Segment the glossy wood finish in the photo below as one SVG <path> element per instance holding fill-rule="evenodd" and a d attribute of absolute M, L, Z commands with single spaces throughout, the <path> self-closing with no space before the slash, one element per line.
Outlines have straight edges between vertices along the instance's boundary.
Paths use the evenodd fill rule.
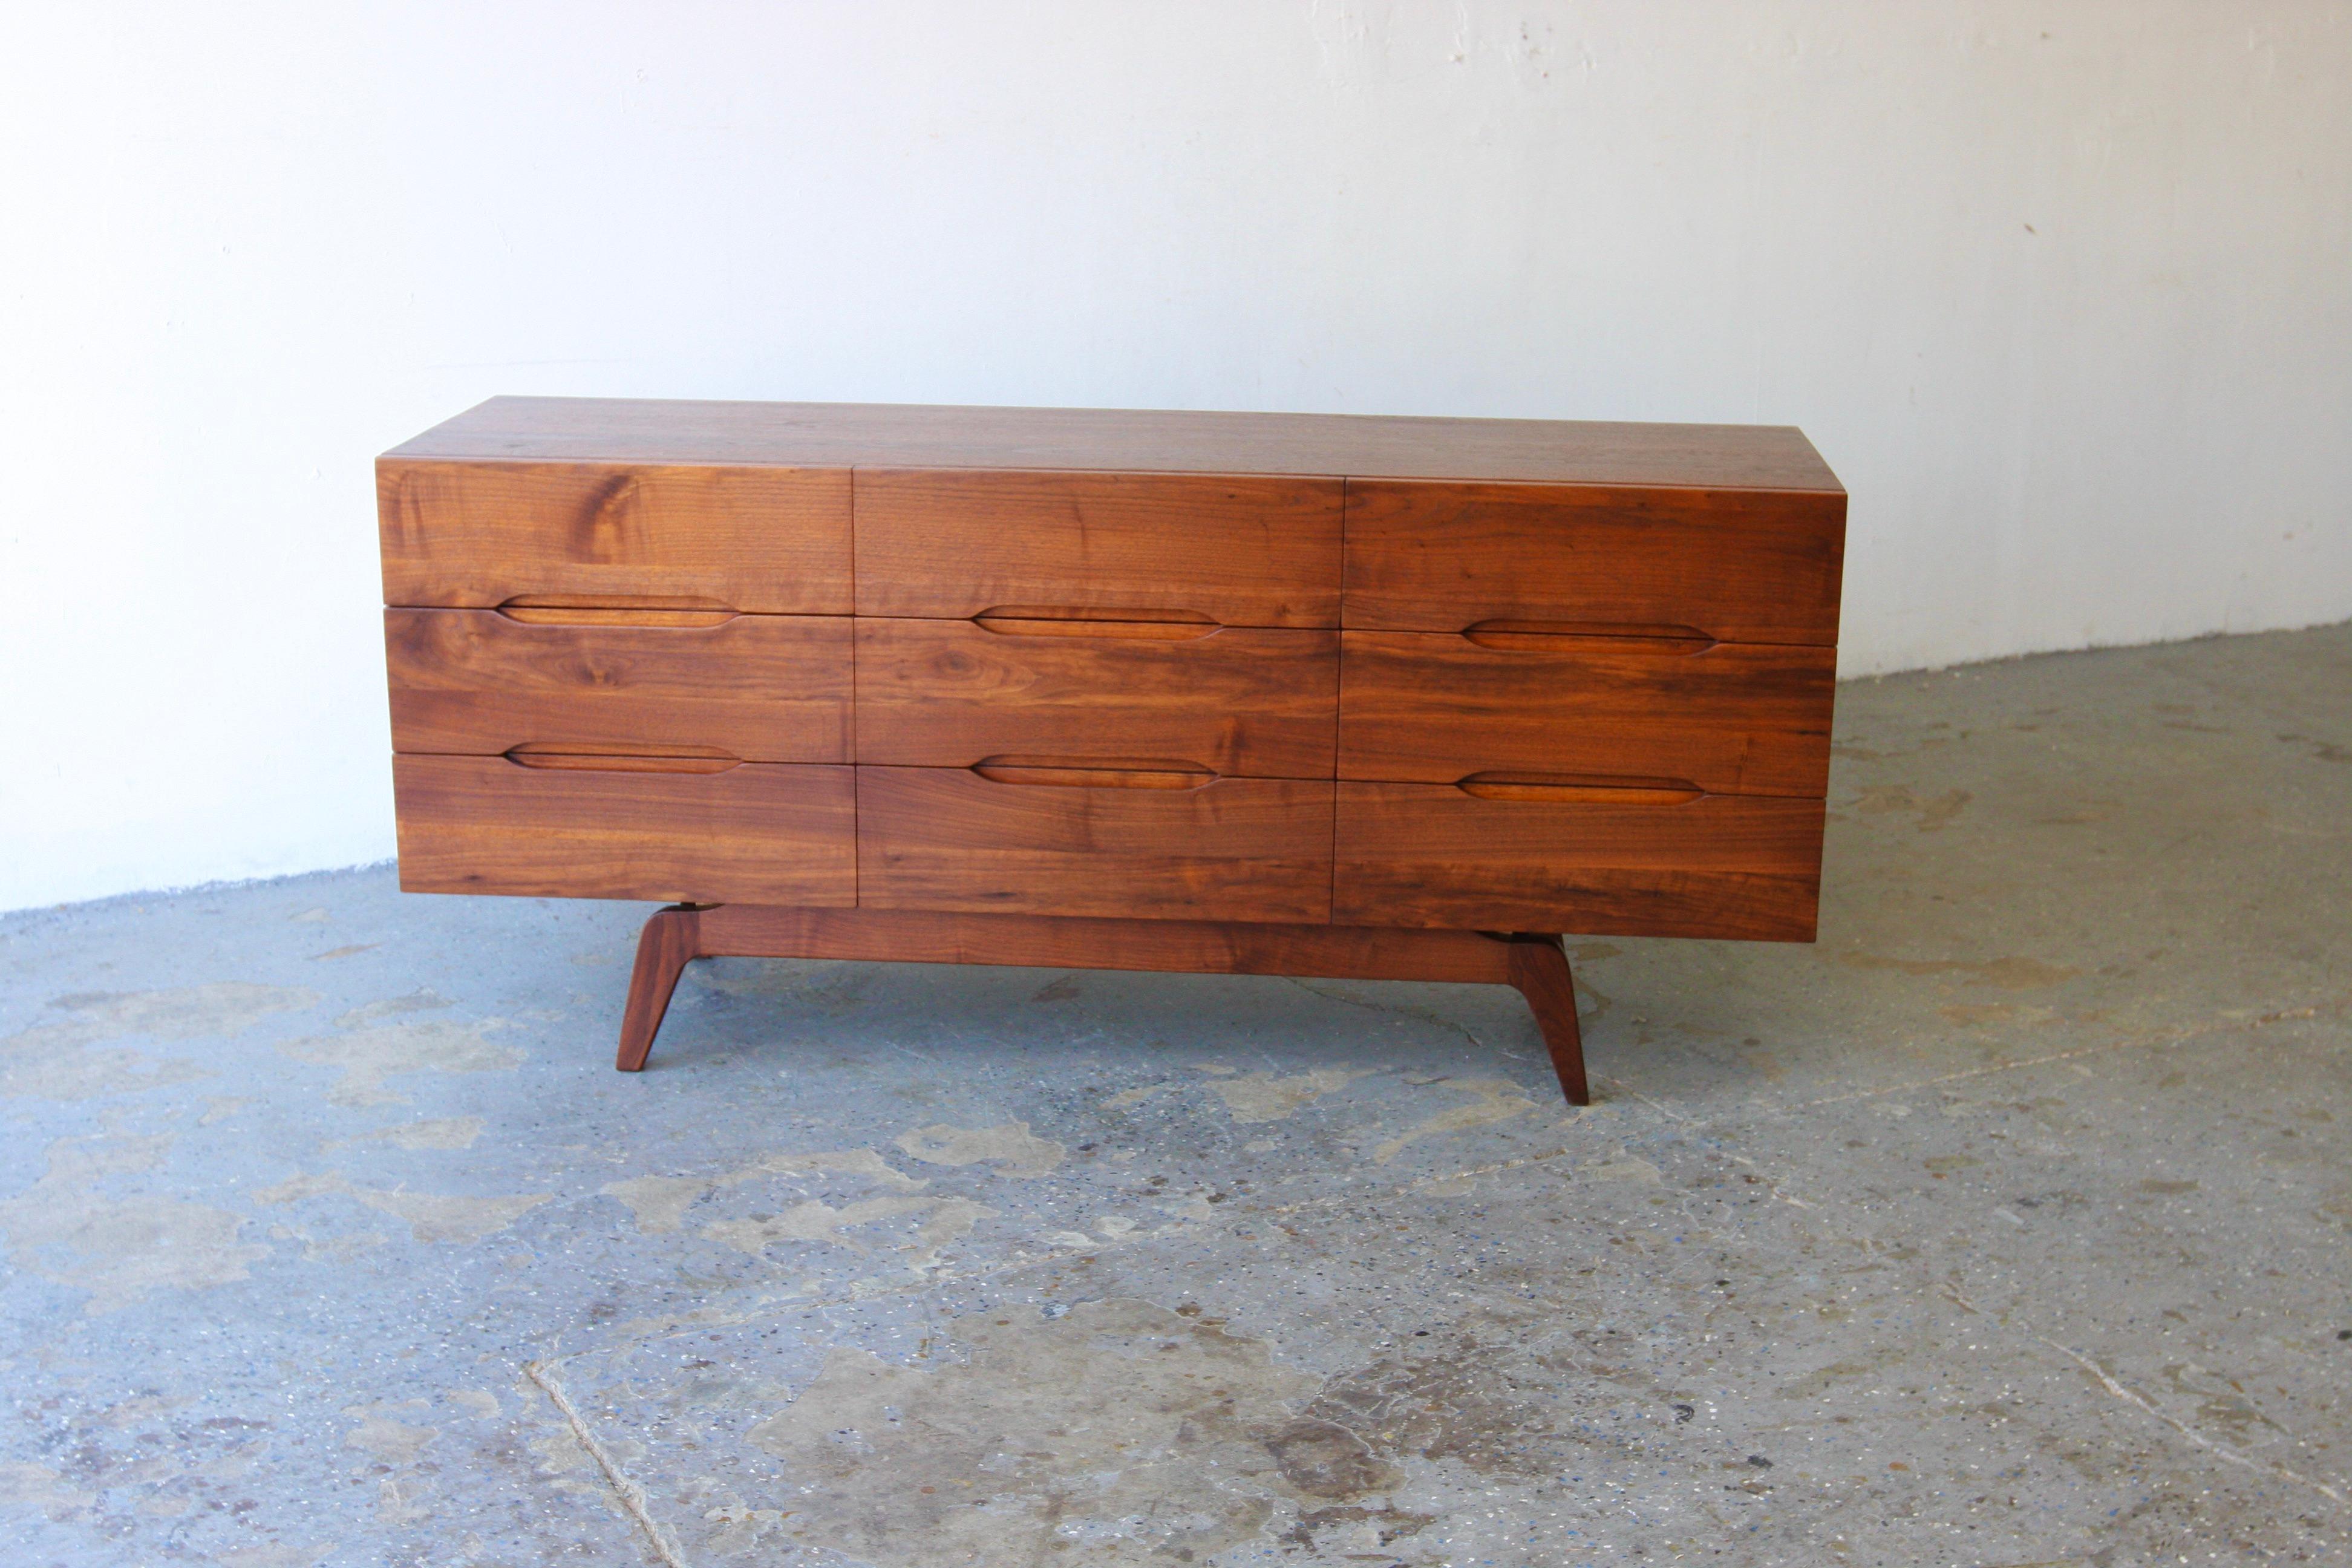
<path fill-rule="evenodd" d="M 393 760 L 403 890 L 702 901 L 728 900 L 848 907 L 856 901 L 854 772 L 848 767 L 746 763 L 716 773 L 526 766 L 498 757 L 399 755 Z"/>
<path fill-rule="evenodd" d="M 1349 480 L 1343 624 L 1350 629 L 1461 631 L 1496 620 L 1592 631 L 1640 627 L 1683 627 L 1720 641 L 1834 645 L 1838 619 L 1844 514 L 1843 493 Z"/>
<path fill-rule="evenodd" d="M 492 399 L 378 461 L 404 887 L 433 890 L 697 900 L 647 925 L 623 1030 L 620 1066 L 642 1067 L 684 963 L 713 952 L 1465 980 L 1515 985 L 1530 1004 L 1570 1099 L 1587 1094 L 1571 979 L 1557 931 L 1806 940 L 1814 932 L 1845 502 L 1835 478 L 1794 429 L 1113 411 Z"/>
<path fill-rule="evenodd" d="M 1542 1033 L 1563 1094 L 1570 1105 L 1582 1106 L 1591 1104 L 1571 970 L 1559 936 L 1516 935 L 1510 939 L 1508 978 L 1527 1001 Z"/>
<path fill-rule="evenodd" d="M 1167 972 L 1236 973 L 1512 984 L 1526 997 L 1546 1040 L 1565 1096 L 1574 1105 L 1590 1103 L 1570 972 L 1558 936 L 1307 925 L 962 914 L 924 910 L 832 910 L 733 905 L 676 908 L 656 912 L 643 929 L 615 1064 L 622 1071 L 642 1070 L 677 978 L 688 962 L 706 956 L 755 956 Z"/>
<path fill-rule="evenodd" d="M 787 462 L 817 467 L 957 468 L 1311 475 L 1842 492 L 1835 478 L 1799 429 L 1786 426 L 1675 425 L 1222 412 L 494 397 L 388 453 L 393 458 L 445 461 L 483 458 L 689 463 Z"/>
<path fill-rule="evenodd" d="M 1338 621 L 1343 489 L 1340 480 L 1255 476 L 862 468 L 856 475 L 856 611 L 860 616 L 967 618 L 988 613 L 1078 613 L 1110 621 L 1181 617 L 1231 626 L 1336 627 Z"/>
<path fill-rule="evenodd" d="M 850 475 L 844 468 L 533 461 L 410 461 L 390 454 L 377 462 L 379 521 L 386 604 L 394 606 L 496 607 L 517 600 L 617 606 L 655 605 L 784 614 L 847 614 L 851 605 Z"/>
<path fill-rule="evenodd" d="M 1338 789 L 1333 919 L 1340 923 L 1564 931 L 1590 933 L 1811 941 L 1824 810 L 1821 801 L 1726 795 L 1652 805 L 1622 799 L 1486 799 L 1447 785 L 1341 783 Z"/>
<path fill-rule="evenodd" d="M 702 910 L 700 950 L 709 955 L 793 955 L 828 960 L 866 960 L 1152 972 L 1272 973 L 1369 980 L 1397 978 L 1408 967 L 1422 980 L 1471 984 L 1507 984 L 1510 943 L 1505 938 L 1472 931 L 1409 931 L 1338 925 L 1034 916 L 871 909 L 837 910 L 728 905 Z"/>
<path fill-rule="evenodd" d="M 1826 793 L 1836 650 L 1812 647 L 1695 643 L 1660 639 L 1505 635 L 1490 647 L 1454 634 L 1344 632 L 1339 776 L 1355 780 L 1453 783 L 1480 773 L 1682 780 L 1708 792 L 1818 796 Z"/>
<path fill-rule="evenodd" d="M 655 913 L 642 930 L 624 1011 L 615 1066 L 619 1071 L 642 1071 L 686 963 L 705 954 L 699 945 L 698 907 L 680 905 Z"/>
<path fill-rule="evenodd" d="M 998 782 L 964 770 L 861 766 L 857 770 L 859 901 L 864 908 L 1277 922 L 1322 922 L 1329 920 L 1332 858 L 1332 785 L 1326 782 L 1223 778 L 1190 789 Z"/>
<path fill-rule="evenodd" d="M 745 761 L 847 763 L 852 758 L 852 624 L 847 617 L 735 616 L 693 625 L 694 616 L 635 613 L 634 621 L 593 618 L 587 612 L 548 612 L 555 620 L 520 620 L 498 611 L 394 608 L 385 613 L 393 738 L 398 752 L 500 754 L 520 745 L 542 752 L 701 752 Z"/>
<path fill-rule="evenodd" d="M 968 621 L 860 618 L 856 623 L 857 759 L 873 763 L 964 767 L 1003 756 L 1174 761 L 1223 774 L 1279 778 L 1332 777 L 1338 705 L 1338 637 L 1332 632 L 1228 627 L 1201 634 L 1198 627 L 1027 621 L 999 630 Z"/>

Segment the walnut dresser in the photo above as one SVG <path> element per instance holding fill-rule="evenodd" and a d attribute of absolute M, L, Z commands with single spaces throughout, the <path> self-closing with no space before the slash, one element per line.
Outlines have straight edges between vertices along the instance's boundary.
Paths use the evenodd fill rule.
<path fill-rule="evenodd" d="M 1570 1100 L 1588 1093 L 1562 932 L 1811 941 L 1815 929 L 1846 497 L 1797 429 L 1185 413 L 497 398 L 385 454 L 378 477 L 401 886 L 417 891 L 669 900 L 646 926 L 621 1030 L 620 1067 L 642 1068 L 681 967 L 698 955 L 750 954 L 1504 983 L 1528 996 Z"/>

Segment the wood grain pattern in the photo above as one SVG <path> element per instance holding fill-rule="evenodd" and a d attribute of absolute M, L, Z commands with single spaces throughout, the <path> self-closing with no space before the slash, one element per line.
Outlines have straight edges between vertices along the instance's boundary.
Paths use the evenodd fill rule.
<path fill-rule="evenodd" d="M 1339 777 L 1365 781 L 1452 783 L 1482 772 L 1685 780 L 1710 793 L 1821 796 L 1826 793 L 1835 649 L 1798 646 L 1676 644 L 1660 639 L 1523 637 L 1504 648 L 1483 647 L 1456 634 L 1343 632 Z"/>
<path fill-rule="evenodd" d="M 396 752 L 500 754 L 520 744 L 547 752 L 708 749 L 744 762 L 850 762 L 853 690 L 851 623 L 847 617 L 739 616 L 705 626 L 626 625 L 598 618 L 577 622 L 520 621 L 495 611 L 394 608 L 384 612 L 394 745 Z"/>
<path fill-rule="evenodd" d="M 1510 939 L 1509 979 L 1529 1005 L 1543 1036 L 1565 1098 L 1571 1105 L 1583 1106 L 1591 1104 L 1578 1016 L 1572 972 L 1559 937 L 1522 934 Z"/>
<path fill-rule="evenodd" d="M 1843 495 L 1365 480 L 1349 480 L 1343 623 L 1350 629 L 1458 632 L 1490 620 L 1605 626 L 1683 626 L 1721 641 L 1834 645 L 1838 621 L 1844 516 Z"/>
<path fill-rule="evenodd" d="M 670 605 L 778 614 L 847 614 L 851 606 L 850 477 L 845 469 L 655 462 L 642 465 L 538 461 L 417 461 L 388 457 L 378 461 L 379 522 L 386 604 L 400 606 L 494 607 L 520 597 L 608 605 Z"/>
<path fill-rule="evenodd" d="M 1224 778 L 1195 789 L 1115 788 L 997 783 L 964 770 L 861 766 L 857 770 L 860 903 L 866 907 L 979 912 L 1290 922 L 1327 922 L 1330 910 L 1332 784 L 1325 782 Z"/>
<path fill-rule="evenodd" d="M 1518 986 L 1537 1012 L 1569 1093 L 1583 1093 L 1572 994 L 1557 946 L 1495 958 L 1482 930 L 1809 940 L 1816 911 L 1846 497 L 1800 432 L 1781 429 L 1133 412 L 496 399 L 388 454 L 377 465 L 404 888 L 699 901 L 647 935 L 646 998 L 715 940 L 899 945 L 961 960 L 1304 973 L 1457 963 Z M 641 1061 L 661 1010 L 639 998 L 628 1031 Z"/>
<path fill-rule="evenodd" d="M 1836 479 L 1801 432 L 1787 426 L 1675 425 L 1217 412 L 496 397 L 437 426 L 387 454 L 397 458 L 792 463 L 814 467 L 982 468 L 1326 475 L 1647 486 L 1746 487 L 1841 493 Z"/>
<path fill-rule="evenodd" d="M 625 1007 L 615 1062 L 617 1071 L 642 1071 L 686 963 L 703 955 L 698 946 L 698 910 L 678 907 L 656 912 L 642 930 Z"/>
<path fill-rule="evenodd" d="M 961 618 L 1025 608 L 1087 612 L 1111 621 L 1184 614 L 1231 626 L 1335 627 L 1338 624 L 1342 487 L 1339 480 L 1244 476 L 860 468 L 856 475 L 856 609 L 859 616 Z"/>
<path fill-rule="evenodd" d="M 1170 640 L 1118 636 L 1021 635 L 992 631 L 968 621 L 861 618 L 856 623 L 858 760 L 874 763 L 964 767 L 1003 755 L 1176 760 L 1231 776 L 1331 778 L 1337 715 L 1338 637 L 1328 631 L 1229 628 Z"/>
<path fill-rule="evenodd" d="M 1338 787 L 1333 921 L 1343 923 L 1810 941 L 1813 937 L 1824 807 L 1821 801 L 1756 796 L 1709 796 L 1680 805 L 1482 799 L 1446 785 L 1342 783 Z"/>
<path fill-rule="evenodd" d="M 1372 980 L 1400 979 L 1479 984 L 1509 983 L 1509 942 L 1478 932 L 1194 921 L 1041 916 L 888 909 L 819 910 L 730 904 L 700 911 L 699 952 L 711 955 L 787 955 L 811 958 L 1195 973 L 1268 973 Z"/>
<path fill-rule="evenodd" d="M 526 768 L 497 757 L 398 755 L 393 760 L 403 890 L 688 901 L 735 900 L 847 906 L 856 902 L 854 776 L 848 767 L 751 763 L 712 774 Z"/>

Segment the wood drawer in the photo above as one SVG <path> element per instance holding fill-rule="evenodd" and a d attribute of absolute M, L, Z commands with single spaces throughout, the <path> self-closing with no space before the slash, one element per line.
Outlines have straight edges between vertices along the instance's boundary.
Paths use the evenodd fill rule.
<path fill-rule="evenodd" d="M 498 754 L 520 747 L 541 752 L 700 753 L 744 761 L 847 763 L 851 757 L 852 624 L 847 617 L 735 616 L 694 625 L 694 613 L 629 613 L 629 621 L 594 620 L 593 613 L 394 608 L 384 613 L 394 745 L 396 752 Z M 562 621 L 517 617 L 562 615 Z"/>
<path fill-rule="evenodd" d="M 1342 480 L 1291 477 L 861 468 L 856 472 L 856 610 L 860 616 L 967 618 L 991 611 L 1040 610 L 1116 619 L 1181 618 L 1234 626 L 1335 627 L 1339 623 Z"/>
<path fill-rule="evenodd" d="M 406 891 L 849 906 L 856 903 L 855 773 L 846 766 L 742 764 L 714 773 L 646 772 L 528 767 L 497 757 L 396 755 L 394 760 L 401 886 Z"/>
<path fill-rule="evenodd" d="M 379 519 L 386 604 L 403 606 L 494 607 L 509 603 L 684 606 L 777 614 L 848 614 L 851 606 L 850 473 L 845 468 L 591 463 L 445 461 L 386 458 L 378 462 Z"/>
<path fill-rule="evenodd" d="M 1231 776 L 1328 779 L 1333 775 L 1339 639 L 1332 632 L 1230 627 L 1210 631 L 1135 624 L 860 618 L 856 622 L 857 759 L 875 763 L 962 767 L 1003 757 L 1173 762 Z"/>
<path fill-rule="evenodd" d="M 1814 932 L 1824 807 L 1819 800 L 1732 795 L 1611 799 L 1601 790 L 1584 798 L 1486 798 L 1448 785 L 1340 783 L 1338 791 L 1333 921 L 1347 924 L 1811 941 Z"/>
<path fill-rule="evenodd" d="M 1453 784 L 1483 773 L 1681 782 L 1712 793 L 1822 796 L 1826 790 L 1836 650 L 1824 647 L 1577 637 L 1364 632 L 1341 633 L 1343 671 L 1339 775 L 1345 779 Z"/>
<path fill-rule="evenodd" d="M 1333 785 L 1328 782 L 1223 778 L 1196 788 L 1108 787 L 1039 782 L 1003 782 L 969 770 L 861 766 L 856 770 L 860 903 L 866 907 L 1032 914 L 1322 923 L 1329 919 Z"/>
<path fill-rule="evenodd" d="M 1842 493 L 1378 480 L 1349 481 L 1344 624 L 1350 628 L 1459 632 L 1491 621 L 1533 623 L 1559 629 L 1683 627 L 1718 640 L 1831 646 L 1836 642 L 1845 500 Z"/>

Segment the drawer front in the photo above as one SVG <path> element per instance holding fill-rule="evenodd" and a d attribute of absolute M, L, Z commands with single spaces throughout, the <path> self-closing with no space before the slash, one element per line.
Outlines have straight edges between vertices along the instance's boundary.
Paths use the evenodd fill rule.
<path fill-rule="evenodd" d="M 1457 632 L 1498 620 L 1578 630 L 1679 627 L 1719 640 L 1832 645 L 1836 642 L 1845 500 L 1842 494 L 1507 484 L 1352 480 L 1349 483 L 1344 624 L 1350 628 Z"/>
<path fill-rule="evenodd" d="M 1339 784 L 1333 918 L 1336 923 L 1589 933 L 1811 941 L 1814 933 L 1824 806 L 1822 801 L 1752 796 L 1607 798 L 1621 792 L 1537 792 L 1550 798 L 1496 798 L 1437 784 Z"/>
<path fill-rule="evenodd" d="M 1332 632 L 1228 627 L 1198 636 L 1194 629 L 1132 624 L 860 618 L 856 623 L 857 756 L 864 763 L 963 768 L 995 758 L 1159 762 L 1235 776 L 1328 779 L 1333 775 L 1339 643 Z"/>
<path fill-rule="evenodd" d="M 499 757 L 402 755 L 394 757 L 401 887 L 409 891 L 851 907 L 856 901 L 854 773 L 846 766 L 744 764 L 712 773 L 616 771 L 523 766 Z"/>
<path fill-rule="evenodd" d="M 459 462 L 384 459 L 378 464 L 379 518 L 386 604 L 405 606 L 493 607 L 511 603 L 699 607 L 751 613 L 846 615 L 851 609 L 850 476 L 846 469 L 536 462 Z"/>
<path fill-rule="evenodd" d="M 385 612 L 394 746 L 402 752 L 500 754 L 520 747 L 539 753 L 687 754 L 759 762 L 847 763 L 851 756 L 852 641 L 848 617 L 673 614 L 665 625 L 659 612 L 626 612 L 627 620 L 597 620 L 591 613 L 395 608 Z"/>
<path fill-rule="evenodd" d="M 1575 780 L 1642 779 L 1690 785 L 1710 793 L 1819 796 L 1826 793 L 1835 655 L 1833 648 L 1627 638 L 1343 632 L 1339 776 L 1346 779 L 1454 784 L 1481 773 L 1568 776 Z"/>
<path fill-rule="evenodd" d="M 1336 479 L 1006 470 L 859 469 L 856 476 L 857 613 L 863 616 L 967 618 L 992 611 L 1033 610 L 1114 619 L 1179 618 L 1233 626 L 1333 627 L 1338 625 L 1343 484 Z"/>
<path fill-rule="evenodd" d="M 865 907 L 1030 914 L 1321 923 L 1329 919 L 1333 786 L 1327 782 L 1223 778 L 1194 788 L 1115 787 L 1003 780 L 967 770 L 859 766 L 857 772 L 860 901 Z"/>

